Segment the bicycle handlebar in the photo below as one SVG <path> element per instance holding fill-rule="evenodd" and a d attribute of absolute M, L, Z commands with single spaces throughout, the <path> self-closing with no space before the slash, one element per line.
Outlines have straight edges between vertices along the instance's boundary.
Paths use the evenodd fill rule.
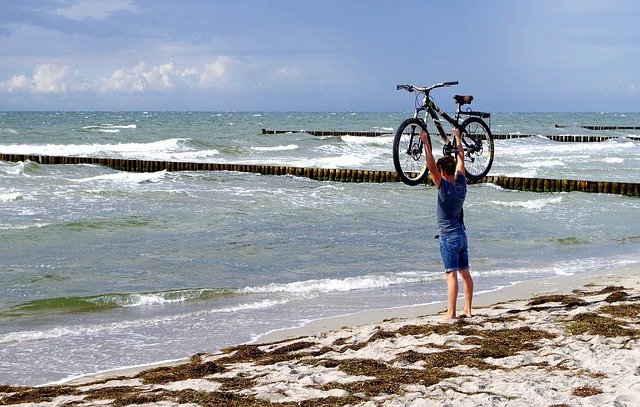
<path fill-rule="evenodd" d="M 457 81 L 450 81 L 436 84 L 428 87 L 420 87 L 412 85 L 397 85 L 396 88 L 398 90 L 402 90 L 400 89 L 406 90 L 409 92 L 417 91 L 422 92 L 428 92 L 433 89 L 441 87 L 447 87 L 457 85 L 460 83 Z"/>

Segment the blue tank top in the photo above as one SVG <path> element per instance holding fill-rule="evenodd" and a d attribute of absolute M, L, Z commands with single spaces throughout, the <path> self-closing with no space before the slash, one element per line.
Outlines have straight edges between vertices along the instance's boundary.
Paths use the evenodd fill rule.
<path fill-rule="evenodd" d="M 437 212 L 436 210 L 438 229 L 441 234 L 445 234 L 465 229 L 463 211 L 463 206 L 467 190 L 466 180 L 464 174 L 457 174 L 455 185 L 443 178 L 441 181 L 438 191 Z"/>

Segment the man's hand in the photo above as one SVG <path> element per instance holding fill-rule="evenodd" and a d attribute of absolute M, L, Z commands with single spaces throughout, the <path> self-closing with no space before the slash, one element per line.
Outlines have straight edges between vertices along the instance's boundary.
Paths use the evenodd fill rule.
<path fill-rule="evenodd" d="M 419 136 L 424 145 L 428 146 L 429 145 L 430 145 L 429 135 L 423 130 L 421 130 L 419 134 Z"/>

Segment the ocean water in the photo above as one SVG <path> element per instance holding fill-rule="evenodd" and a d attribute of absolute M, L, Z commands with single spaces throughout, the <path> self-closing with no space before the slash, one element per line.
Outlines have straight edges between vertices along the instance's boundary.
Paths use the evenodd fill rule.
<path fill-rule="evenodd" d="M 128 173 L 93 165 L 42 165 L 32 162 L 0 162 L 0 383 L 16 385 L 44 384 L 99 371 L 188 357 L 197 352 L 215 352 L 226 346 L 248 342 L 267 332 L 300 325 L 311 320 L 378 308 L 442 302 L 444 310 L 445 288 L 434 220 L 436 190 L 427 186 L 411 187 L 398 183 L 385 184 L 321 182 L 302 178 L 227 172 Z M 261 135 L 261 129 L 391 131 L 410 113 L 163 112 L 0 112 L 0 153 L 41 154 L 392 170 L 391 137 L 315 137 L 305 133 Z M 640 263 L 640 199 L 615 195 L 578 193 L 536 193 L 505 190 L 490 184 L 470 185 L 465 210 L 476 293 L 488 293 L 523 281 L 627 266 Z M 589 131 L 579 125 L 640 126 L 639 113 L 495 113 L 490 122 L 494 133 L 534 134 L 526 138 L 497 141 L 492 175 L 640 182 L 640 141 L 633 140 L 640 130 Z M 599 143 L 558 143 L 541 136 L 558 134 L 613 135 L 617 138 Z"/>

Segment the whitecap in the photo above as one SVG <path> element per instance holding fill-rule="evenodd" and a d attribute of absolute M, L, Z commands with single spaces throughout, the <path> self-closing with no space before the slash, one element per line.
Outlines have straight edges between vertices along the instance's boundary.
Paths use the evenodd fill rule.
<path fill-rule="evenodd" d="M 341 279 L 316 279 L 280 284 L 273 283 L 264 286 L 246 287 L 241 292 L 250 293 L 280 293 L 303 294 L 338 292 L 343 292 L 379 288 L 383 288 L 397 285 L 427 281 L 431 278 L 424 272 L 405 272 L 403 273 L 366 275 Z"/>
<path fill-rule="evenodd" d="M 19 192 L 11 192 L 13 193 L 8 193 L 0 194 L 0 202 L 6 202 L 15 201 L 23 199 L 23 195 Z"/>
<path fill-rule="evenodd" d="M 251 147 L 252 150 L 259 151 L 281 151 L 294 150 L 300 148 L 296 145 L 294 144 L 290 144 L 288 145 L 283 145 L 268 147 Z"/>
<path fill-rule="evenodd" d="M 121 172 L 80 179 L 77 182 L 108 181 L 126 183 L 140 183 L 149 182 L 156 183 L 161 181 L 165 177 L 166 171 L 162 171 L 147 173 L 143 173 Z"/>
<path fill-rule="evenodd" d="M 516 208 L 522 208 L 534 210 L 540 210 L 546 206 L 556 204 L 561 202 L 563 198 L 560 196 L 556 196 L 551 198 L 545 198 L 535 199 L 524 201 L 501 201 L 493 200 L 488 202 L 501 206 Z"/>
<path fill-rule="evenodd" d="M 190 139 L 173 138 L 147 143 L 129 143 L 107 144 L 58 144 L 0 145 L 0 151 L 6 154 L 31 154 L 59 156 L 75 156 L 80 155 L 84 156 L 107 155 L 112 155 L 109 153 L 117 153 L 132 157 L 156 157 L 174 152 L 187 151 L 192 151 L 184 143 Z"/>

